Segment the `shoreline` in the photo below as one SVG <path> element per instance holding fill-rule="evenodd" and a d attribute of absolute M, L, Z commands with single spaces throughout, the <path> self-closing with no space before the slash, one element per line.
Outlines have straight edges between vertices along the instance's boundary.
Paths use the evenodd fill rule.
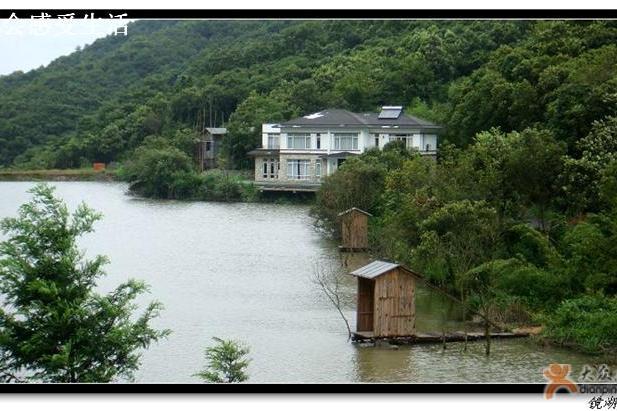
<path fill-rule="evenodd" d="M 57 169 L 43 170 L 20 170 L 0 171 L 0 181 L 10 182 L 13 181 L 117 181 L 115 171 L 104 170 L 98 171 L 90 169 Z"/>

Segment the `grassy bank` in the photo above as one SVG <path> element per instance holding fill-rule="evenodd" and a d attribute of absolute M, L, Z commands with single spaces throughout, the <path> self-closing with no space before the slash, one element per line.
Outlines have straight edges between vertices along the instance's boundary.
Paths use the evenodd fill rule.
<path fill-rule="evenodd" d="M 47 170 L 43 169 L 41 170 L 0 170 L 0 181 L 112 181 L 116 179 L 115 171 L 111 170 L 96 171 L 92 169 L 53 169 Z"/>

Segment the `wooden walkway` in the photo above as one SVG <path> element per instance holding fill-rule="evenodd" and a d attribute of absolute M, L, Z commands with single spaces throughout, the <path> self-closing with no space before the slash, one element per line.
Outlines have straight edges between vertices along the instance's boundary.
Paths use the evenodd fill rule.
<path fill-rule="evenodd" d="M 372 332 L 352 332 L 352 341 L 359 342 L 374 342 L 378 340 L 388 341 L 392 344 L 399 345 L 409 345 L 431 343 L 443 343 L 445 337 L 445 342 L 460 342 L 465 341 L 465 333 L 460 330 L 455 332 L 449 332 L 445 334 L 435 332 L 433 333 L 418 333 L 412 336 L 398 337 L 381 337 L 375 338 Z M 491 339 L 521 338 L 530 336 L 530 332 L 520 331 L 514 332 L 490 332 Z M 485 337 L 483 332 L 467 332 L 467 341 L 483 340 Z"/>

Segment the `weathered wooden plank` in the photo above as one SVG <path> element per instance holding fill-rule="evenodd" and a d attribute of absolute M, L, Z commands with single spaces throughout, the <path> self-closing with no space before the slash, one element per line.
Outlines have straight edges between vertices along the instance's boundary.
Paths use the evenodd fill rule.
<path fill-rule="evenodd" d="M 355 209 L 341 216 L 341 225 L 342 243 L 341 247 L 348 250 L 359 250 L 368 248 L 368 216 L 362 212 Z"/>
<path fill-rule="evenodd" d="M 431 332 L 429 333 L 418 333 L 414 335 L 394 337 L 380 337 L 373 333 L 353 333 L 353 337 L 354 341 L 368 341 L 385 340 L 395 344 L 409 345 L 435 343 L 443 343 L 444 337 L 443 333 Z M 495 332 L 490 334 L 493 339 L 523 338 L 531 336 L 529 332 Z M 465 333 L 461 331 L 456 331 L 445 334 L 445 342 L 461 342 L 465 340 Z M 483 333 L 477 332 L 467 333 L 467 341 L 474 341 L 483 340 L 485 337 Z"/>
<path fill-rule="evenodd" d="M 415 333 L 415 279 L 411 276 L 399 269 L 396 269 L 382 275 L 375 280 L 375 303 L 374 332 L 376 336 L 381 336 L 386 337 L 411 335 Z"/>

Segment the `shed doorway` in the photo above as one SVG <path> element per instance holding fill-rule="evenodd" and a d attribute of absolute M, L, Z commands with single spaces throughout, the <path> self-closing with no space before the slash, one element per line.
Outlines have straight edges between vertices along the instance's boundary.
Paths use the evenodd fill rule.
<path fill-rule="evenodd" d="M 372 332 L 374 329 L 374 297 L 375 281 L 369 279 L 359 278 L 358 285 L 358 295 L 357 318 L 357 331 L 362 332 Z"/>

